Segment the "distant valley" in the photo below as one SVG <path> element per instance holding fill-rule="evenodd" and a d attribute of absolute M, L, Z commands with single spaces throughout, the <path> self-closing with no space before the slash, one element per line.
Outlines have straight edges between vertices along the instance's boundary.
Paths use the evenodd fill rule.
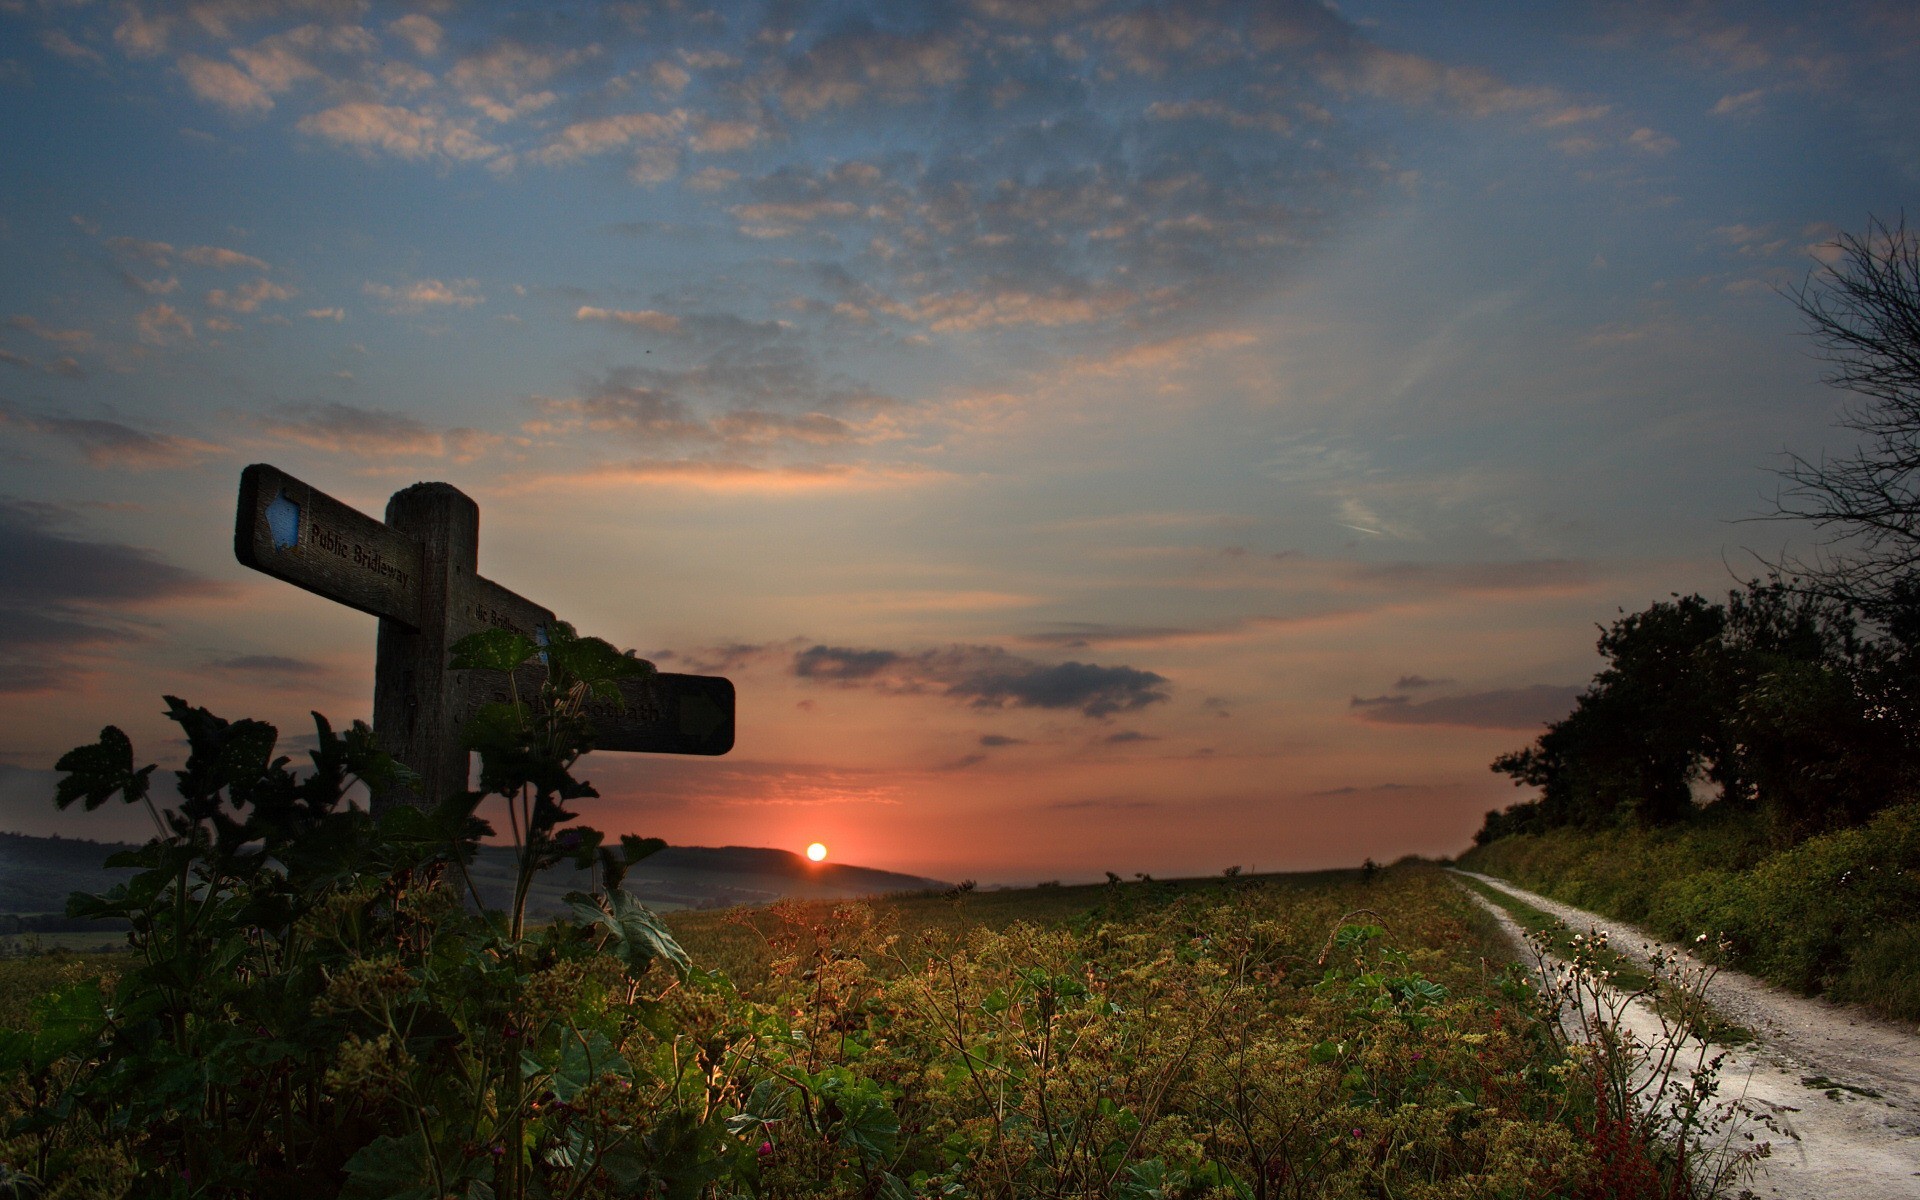
<path fill-rule="evenodd" d="M 705 909 L 771 902 L 782 898 L 831 899 L 948 888 L 945 881 L 851 865 L 811 863 L 798 854 L 774 848 L 672 846 L 632 867 L 624 888 L 656 910 Z M 135 846 L 0 832 L 0 933 L 97 929 L 94 922 L 74 922 L 63 916 L 67 896 L 74 891 L 101 892 L 134 874 L 102 865 L 110 855 Z M 488 907 L 505 907 L 511 895 L 515 859 L 510 846 L 483 846 L 470 872 Z M 530 896 L 529 915 L 544 917 L 565 911 L 565 893 L 590 888 L 593 874 L 564 865 L 542 873 Z"/>

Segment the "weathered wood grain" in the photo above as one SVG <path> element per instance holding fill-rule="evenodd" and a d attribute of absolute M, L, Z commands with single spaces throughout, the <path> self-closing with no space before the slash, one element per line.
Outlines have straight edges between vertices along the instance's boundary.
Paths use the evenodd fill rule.
<path fill-rule="evenodd" d="M 385 525 L 268 464 L 252 464 L 243 471 L 236 519 L 235 552 L 240 563 L 342 604 L 418 629 L 421 621 L 420 602 L 423 571 L 420 540 Z M 282 499 L 297 507 L 297 540 L 291 545 L 277 544 L 268 515 L 269 508 Z"/>
<path fill-rule="evenodd" d="M 393 529 L 418 541 L 421 551 L 417 622 L 412 626 L 383 617 L 378 634 L 373 726 L 384 748 L 420 775 L 419 785 L 372 798 L 376 812 L 398 802 L 432 808 L 468 785 L 470 757 L 458 738 L 463 712 L 460 673 L 449 670 L 450 644 L 449 602 L 476 585 L 479 506 L 457 489 L 445 483 L 421 483 L 395 493 L 388 503 L 386 521 Z"/>
<path fill-rule="evenodd" d="M 544 667 L 533 662 L 512 673 L 451 669 L 451 646 L 469 634 L 498 627 L 539 640 L 555 618 L 551 610 L 477 574 L 478 506 L 446 483 L 420 483 L 393 494 L 383 524 L 265 463 L 244 469 L 236 515 L 235 554 L 241 564 L 380 618 L 373 723 L 383 747 L 421 776 L 418 786 L 373 795 L 374 812 L 402 803 L 430 808 L 469 783 L 470 754 L 462 747 L 462 732 L 482 704 L 510 699 L 534 700 L 545 677 Z M 725 755 L 734 745 L 735 695 L 732 682 L 722 677 L 664 674 L 621 682 L 622 704 L 595 701 L 589 708 L 599 750 Z"/>

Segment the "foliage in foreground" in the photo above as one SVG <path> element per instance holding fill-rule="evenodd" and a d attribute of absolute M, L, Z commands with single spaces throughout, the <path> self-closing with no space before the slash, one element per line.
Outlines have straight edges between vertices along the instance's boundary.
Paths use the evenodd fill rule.
<path fill-rule="evenodd" d="M 217 1039 L 248 1047 L 263 1067 L 177 1089 L 146 1118 L 186 1111 L 217 1085 L 230 1114 L 230 1130 L 203 1129 L 193 1153 L 229 1152 L 225 1176 L 186 1176 L 179 1143 L 123 1115 L 84 1046 L 14 1083 L 8 1116 L 19 1120 L 0 1159 L 40 1175 L 61 1195 L 245 1195 L 272 1188 L 301 1195 L 498 1196 L 516 1149 L 524 1194 L 545 1196 L 936 1197 L 1572 1197 L 1689 1195 L 1676 1142 L 1658 1123 L 1605 1105 L 1606 1062 L 1559 1040 L 1539 997 L 1475 952 L 1492 949 L 1483 918 L 1433 869 L 1407 865 L 1374 881 L 1293 888 L 1246 880 L 1183 892 L 1150 884 L 1114 887 L 1091 913 L 1051 927 L 928 929 L 908 941 L 891 930 L 886 906 L 786 904 L 748 917 L 764 937 L 765 982 L 747 993 L 701 970 L 638 976 L 612 942 L 595 951 L 574 923 L 534 935 L 518 981 L 456 956 L 445 933 L 367 944 L 334 970 L 303 1030 L 249 1027 L 256 1014 L 227 1010 Z M 318 1042 L 316 1112 L 332 1123 L 284 1133 L 280 1111 L 242 1123 L 244 1105 L 267 1105 L 304 1067 L 274 1053 L 298 1037 Z M 85 983 L 43 1003 L 38 1038 L 70 1036 Z M 387 917 L 377 895 L 336 892 L 336 919 L 372 931 Z M 502 1100 L 518 1087 L 524 1115 L 517 1146 L 500 1140 Z M 505 1077 L 502 1043 L 519 1036 L 517 1081 Z M 480 1014 L 475 984 L 505 989 Z M 311 1156 L 302 1173 L 275 1170 L 291 1153 Z M 331 1142 L 332 1172 L 314 1169 L 321 1142 Z M 493 1138 L 450 1137 L 461 1124 Z"/>
<path fill-rule="evenodd" d="M 1865 825 L 1815 837 L 1780 851 L 1750 822 L 1712 811 L 1686 826 L 1657 830 L 1554 831 L 1509 837 L 1468 851 L 1460 865 L 1500 877 L 1564 901 L 1634 924 L 1668 940 L 1690 942 L 1703 932 L 1728 946 L 1724 961 L 1777 984 L 1863 1005 L 1895 1019 L 1920 1020 L 1920 825 L 1920 805 L 1908 804 L 1882 812 Z"/>
<path fill-rule="evenodd" d="M 1688 1195 L 1691 1136 L 1655 1114 L 1605 1105 L 1603 1059 L 1557 1040 L 1549 1004 L 1511 970 L 1489 967 L 1486 920 L 1435 870 L 1415 864 L 1311 886 L 1225 878 L 1206 888 L 1112 884 L 1091 911 L 1050 925 L 925 922 L 908 937 L 870 905 L 786 905 L 739 919 L 760 950 L 741 986 L 693 963 L 661 922 L 619 889 L 626 864 L 658 845 L 629 838 L 618 852 L 570 822 L 564 801 L 592 793 L 570 770 L 590 741 L 582 700 L 635 662 L 561 633 L 539 695 L 485 712 L 472 729 L 486 791 L 504 800 L 525 880 L 562 857 L 598 865 L 598 888 L 573 897 L 573 917 L 530 930 L 518 899 L 510 912 L 480 912 L 464 869 L 486 828 L 475 792 L 374 817 L 341 801 L 352 780 L 396 778 L 363 726 L 339 737 L 321 720 L 312 771 L 292 773 L 271 727 L 169 702 L 191 745 L 175 808 L 159 808 L 124 736 L 114 729 L 62 760 L 61 800 L 95 807 L 115 797 L 150 807 L 157 837 L 123 859 L 141 873 L 103 896 L 75 895 L 70 909 L 129 920 L 131 949 L 112 980 L 71 970 L 0 1043 L 0 1195 L 361 1198 L 822 1197 L 943 1198 L 1571 1197 Z M 484 634 L 461 661 L 503 668 L 534 653 L 533 645 Z"/>

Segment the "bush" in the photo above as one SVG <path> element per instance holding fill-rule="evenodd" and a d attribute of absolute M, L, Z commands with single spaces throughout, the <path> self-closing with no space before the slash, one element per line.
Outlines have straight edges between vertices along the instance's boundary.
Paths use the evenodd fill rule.
<path fill-rule="evenodd" d="M 1691 824 L 1664 830 L 1555 831 L 1502 839 L 1464 854 L 1460 865 L 1513 880 L 1557 899 L 1640 925 L 1660 937 L 1688 942 L 1701 932 L 1725 936 L 1732 949 L 1731 964 L 1776 984 L 1865 1004 L 1896 1019 L 1920 1019 L 1920 974 L 1903 952 L 1920 934 L 1920 804 L 1887 808 L 1863 826 L 1816 836 L 1784 850 L 1772 851 L 1752 821 L 1707 813 Z"/>

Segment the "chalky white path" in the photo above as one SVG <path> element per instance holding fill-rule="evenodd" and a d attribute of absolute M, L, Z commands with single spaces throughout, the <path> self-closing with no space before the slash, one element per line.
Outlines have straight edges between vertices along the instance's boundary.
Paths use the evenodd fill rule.
<path fill-rule="evenodd" d="M 1773 1155 L 1748 1185 L 1757 1196 L 1799 1200 L 1920 1200 L 1920 1033 L 1882 1021 L 1850 1007 L 1796 996 L 1735 971 L 1721 971 L 1709 987 L 1708 1000 L 1724 1017 L 1755 1032 L 1758 1042 L 1729 1051 L 1722 1070 L 1722 1097 L 1740 1096 L 1775 1115 L 1799 1140 L 1755 1132 L 1773 1144 Z M 1644 963 L 1650 949 L 1678 950 L 1635 928 L 1534 894 L 1492 877 L 1460 872 L 1517 898 L 1579 930 L 1609 930 L 1611 948 Z M 1636 1006 L 1626 1018 L 1636 1034 L 1649 1042 L 1661 1036 L 1661 1023 L 1650 1010 Z M 1505 911 L 1476 894 L 1521 949 L 1525 961 L 1524 934 Z"/>

